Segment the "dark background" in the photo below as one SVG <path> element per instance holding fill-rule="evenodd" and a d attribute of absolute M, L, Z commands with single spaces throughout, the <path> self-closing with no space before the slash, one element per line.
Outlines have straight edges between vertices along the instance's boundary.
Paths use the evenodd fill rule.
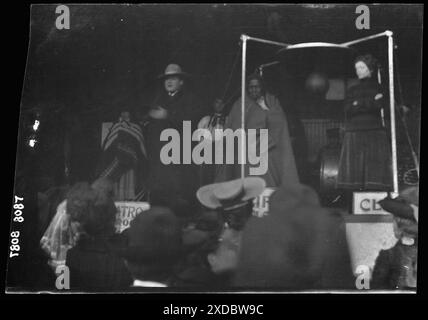
<path fill-rule="evenodd" d="M 161 86 L 156 78 L 170 62 L 178 63 L 192 75 L 187 84 L 200 98 L 201 107 L 209 108 L 213 100 L 219 96 L 231 103 L 240 92 L 240 34 L 289 43 L 318 41 L 341 43 L 388 30 L 393 30 L 397 46 L 398 68 L 403 88 L 404 103 L 419 107 L 421 87 L 422 5 L 370 5 L 370 30 L 356 30 L 355 23 L 357 16 L 354 5 L 183 5 L 69 5 L 71 26 L 70 30 L 56 30 L 56 5 L 33 5 L 31 9 L 31 24 L 30 41 L 21 108 L 29 111 L 30 119 L 33 110 L 40 110 L 42 123 L 39 153 L 51 154 L 38 168 L 41 172 L 54 170 L 56 183 L 60 183 L 63 175 L 63 145 L 66 134 L 71 141 L 73 180 L 91 180 L 99 151 L 101 122 L 116 120 L 121 110 L 130 110 L 135 114 L 144 114 Z M 312 55 L 308 58 L 295 60 L 289 65 L 269 68 L 266 73 L 267 84 L 281 99 L 286 112 L 304 119 L 311 111 L 296 104 L 298 78 L 289 77 L 291 70 L 311 71 L 311 63 L 323 65 L 325 70 L 332 70 L 342 63 L 333 55 L 326 58 Z M 276 60 L 279 47 L 249 42 L 247 71 L 251 74 L 260 64 Z M 387 41 L 385 37 L 356 46 L 356 54 L 370 52 L 378 57 L 383 67 L 387 67 Z M 346 75 L 352 73 L 352 63 L 343 68 Z"/>
<path fill-rule="evenodd" d="M 239 38 L 241 34 L 289 43 L 316 41 L 340 43 L 392 29 L 397 46 L 398 70 L 403 88 L 403 102 L 420 111 L 422 72 L 422 27 L 423 7 L 419 5 L 370 5 L 371 21 L 370 30 L 357 30 L 355 26 L 355 5 L 237 5 L 69 5 L 71 16 L 71 30 L 59 30 L 55 28 L 55 5 L 32 5 L 30 18 L 28 53 L 22 95 L 15 186 L 15 194 L 26 195 L 27 213 L 36 202 L 35 194 L 27 190 L 43 190 L 48 184 L 40 178 L 47 175 L 54 176 L 54 185 L 64 184 L 64 141 L 67 135 L 72 142 L 73 180 L 91 180 L 100 149 L 100 126 L 102 121 L 114 121 L 122 109 L 144 113 L 161 86 L 156 78 L 168 63 L 176 62 L 193 75 L 187 85 L 200 97 L 201 107 L 208 107 L 214 98 L 222 97 L 231 102 L 239 94 L 240 74 Z M 295 101 L 295 83 L 284 81 L 284 66 L 266 73 L 269 87 L 282 98 L 283 106 L 288 113 L 304 118 L 308 115 L 301 111 Z M 250 73 L 260 64 L 276 60 L 277 47 L 248 42 L 248 69 Z M 386 37 L 357 47 L 359 53 L 372 52 L 386 65 Z M 41 121 L 38 147 L 31 151 L 26 144 L 29 127 L 37 112 Z M 419 133 L 419 122 L 415 121 L 411 129 L 416 138 Z M 31 279 L 31 270 L 24 264 L 22 269 Z M 295 68 L 304 70 L 307 66 L 304 61 Z M 326 61 L 326 65 L 336 65 L 334 60 Z M 18 63 L 17 68 L 24 70 L 22 63 Z M 27 242 L 37 245 L 38 239 Z"/>

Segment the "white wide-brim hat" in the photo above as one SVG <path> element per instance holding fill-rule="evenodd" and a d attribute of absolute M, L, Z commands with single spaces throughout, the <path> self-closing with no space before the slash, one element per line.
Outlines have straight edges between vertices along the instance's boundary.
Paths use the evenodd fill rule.
<path fill-rule="evenodd" d="M 247 201 L 257 197 L 263 192 L 266 186 L 265 180 L 259 177 L 247 177 L 243 179 L 238 179 L 230 181 L 212 184 L 201 187 L 196 193 L 197 197 L 201 204 L 208 208 L 215 209 L 222 207 L 227 203 L 236 202 L 234 203 Z"/>

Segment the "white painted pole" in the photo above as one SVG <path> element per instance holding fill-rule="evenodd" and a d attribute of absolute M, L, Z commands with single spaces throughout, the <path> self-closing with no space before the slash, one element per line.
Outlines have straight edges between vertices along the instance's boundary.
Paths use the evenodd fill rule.
<path fill-rule="evenodd" d="M 398 196 L 398 179 L 397 156 L 396 136 L 395 115 L 395 107 L 394 84 L 394 79 L 393 56 L 393 49 L 394 51 L 393 42 L 393 33 L 390 31 L 385 31 L 388 38 L 388 59 L 389 81 L 389 85 L 390 107 L 390 115 L 391 137 L 392 165 L 393 183 L 393 192 L 392 197 L 394 198 Z"/>
<path fill-rule="evenodd" d="M 263 76 L 263 72 L 266 67 L 271 67 L 269 66 L 275 65 L 281 63 L 278 61 L 274 61 L 274 62 L 263 64 L 259 66 L 259 72 L 260 76 Z"/>
<path fill-rule="evenodd" d="M 241 128 L 242 132 L 241 149 L 241 174 L 242 186 L 243 184 L 243 180 L 245 176 L 245 166 L 246 156 L 245 152 L 246 150 L 245 127 L 245 107 L 246 85 L 246 56 L 247 44 L 248 36 L 244 34 L 241 35 L 242 45 L 242 71 L 241 78 L 242 76 L 241 83 Z"/>
<path fill-rule="evenodd" d="M 246 85 L 246 61 L 247 41 L 250 40 L 262 43 L 274 45 L 284 47 L 288 46 L 289 44 L 282 43 L 263 39 L 251 37 L 242 33 L 241 37 L 242 43 L 242 72 L 241 77 L 242 75 L 241 84 L 241 128 L 242 132 L 241 151 L 241 177 L 242 183 L 245 176 L 245 162 L 247 161 L 246 156 L 246 143 L 247 145 L 245 130 L 245 107 Z"/>
<path fill-rule="evenodd" d="M 385 119 L 384 110 L 383 105 L 380 111 L 381 115 L 382 127 L 385 128 Z M 378 82 L 381 86 L 382 85 L 382 81 L 381 76 L 380 67 L 378 67 L 377 78 L 378 76 Z"/>

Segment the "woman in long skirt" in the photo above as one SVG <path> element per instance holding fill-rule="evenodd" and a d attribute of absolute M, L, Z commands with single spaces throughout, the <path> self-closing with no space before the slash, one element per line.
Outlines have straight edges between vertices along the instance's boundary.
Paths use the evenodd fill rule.
<path fill-rule="evenodd" d="M 382 123 L 381 112 L 383 97 L 381 87 L 372 76 L 375 72 L 377 63 L 374 57 L 370 55 L 356 57 L 355 64 L 355 70 L 360 82 L 348 89 L 345 107 L 345 132 L 339 164 L 337 187 L 344 190 L 388 191 L 392 190 L 392 168 L 390 142 L 385 128 Z"/>

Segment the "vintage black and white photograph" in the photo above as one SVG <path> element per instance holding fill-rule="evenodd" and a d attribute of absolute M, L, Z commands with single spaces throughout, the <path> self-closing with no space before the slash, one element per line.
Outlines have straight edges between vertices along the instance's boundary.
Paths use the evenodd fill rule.
<path fill-rule="evenodd" d="M 417 293 L 418 227 L 422 74 L 423 4 L 34 4 L 29 8 L 28 49 L 22 88 L 13 197 L 10 212 L 10 232 L 7 256 L 6 293 L 239 293 Z M 257 306 L 243 310 L 227 310 L 258 313 Z M 173 305 L 164 314 L 177 313 Z"/>

